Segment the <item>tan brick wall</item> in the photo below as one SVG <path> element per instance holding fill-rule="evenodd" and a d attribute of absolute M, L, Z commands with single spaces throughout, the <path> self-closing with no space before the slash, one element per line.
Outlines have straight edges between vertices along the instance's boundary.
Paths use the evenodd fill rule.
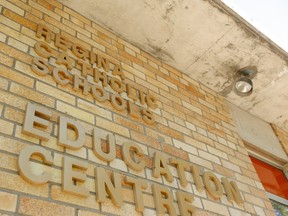
<path fill-rule="evenodd" d="M 95 188 L 93 180 L 93 167 L 99 164 L 120 173 L 145 179 L 150 185 L 144 193 L 145 210 L 143 215 L 156 215 L 150 183 L 157 181 L 173 191 L 178 188 L 194 194 L 195 200 L 193 204 L 197 209 L 194 215 L 273 215 L 273 211 L 251 164 L 244 146 L 237 133 L 224 98 L 171 67 L 146 53 L 84 17 L 54 0 L 0 0 L 0 160 L 0 214 L 49 215 L 88 215 L 142 215 L 135 211 L 132 189 L 125 187 L 123 208 L 116 208 L 110 201 L 100 204 L 95 201 Z M 36 75 L 31 69 L 32 59 L 35 55 L 34 44 L 41 39 L 37 38 L 35 33 L 38 23 L 46 25 L 55 33 L 59 33 L 91 50 L 101 54 L 115 64 L 121 64 L 128 82 L 137 84 L 145 93 L 149 92 L 157 96 L 159 108 L 154 111 L 155 124 L 149 125 L 142 120 L 136 120 L 125 111 L 117 111 L 108 103 L 98 103 L 89 95 L 85 96 L 80 92 L 73 91 L 71 85 L 63 86 L 57 85 L 50 75 L 43 77 Z M 198 192 L 191 179 L 186 188 L 180 187 L 174 170 L 174 183 L 169 183 L 161 178 L 156 179 L 151 176 L 152 168 L 152 157 L 155 151 L 161 151 L 168 157 L 173 156 L 181 158 L 215 173 L 219 178 L 223 176 L 235 181 L 240 189 L 245 203 L 240 206 L 235 203 L 229 203 L 226 196 L 216 199 L 209 195 L 207 191 Z M 55 165 L 48 168 L 53 174 L 52 182 L 38 186 L 30 184 L 21 178 L 17 170 L 16 163 L 19 153 L 24 147 L 31 145 L 38 145 L 54 152 Z M 61 181 L 62 156 L 74 156 L 81 160 L 89 162 L 87 187 L 90 191 L 90 197 L 84 198 L 62 192 Z M 29 101 L 47 108 L 53 112 L 51 138 L 46 142 L 22 133 L 23 122 L 26 106 Z M 60 115 L 71 116 L 76 119 L 84 126 L 86 134 L 85 147 L 77 151 L 65 149 L 57 144 L 57 119 Z M 92 153 L 91 141 L 92 128 L 101 129 L 101 134 L 114 133 L 116 137 L 117 149 L 117 159 L 109 164 L 100 160 Z M 120 144 L 129 139 L 144 148 L 146 165 L 145 172 L 137 173 L 128 169 L 121 159 Z M 33 161 L 33 169 L 43 169 L 43 165 Z M 49 62 L 54 67 L 55 58 L 51 58 Z M 80 69 L 74 67 L 75 72 Z"/>

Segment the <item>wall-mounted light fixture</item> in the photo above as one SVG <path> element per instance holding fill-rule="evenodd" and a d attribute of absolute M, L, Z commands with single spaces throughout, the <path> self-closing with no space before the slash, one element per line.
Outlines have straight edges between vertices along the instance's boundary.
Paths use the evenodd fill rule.
<path fill-rule="evenodd" d="M 237 95 L 242 96 L 248 96 L 252 94 L 253 88 L 253 84 L 252 79 L 257 73 L 257 68 L 254 66 L 250 66 L 241 69 L 236 72 L 236 76 L 234 84 L 234 91 Z"/>

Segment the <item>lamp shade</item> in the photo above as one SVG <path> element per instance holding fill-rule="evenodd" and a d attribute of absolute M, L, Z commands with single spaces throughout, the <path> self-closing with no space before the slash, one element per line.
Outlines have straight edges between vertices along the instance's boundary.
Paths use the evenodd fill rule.
<path fill-rule="evenodd" d="M 253 84 L 250 78 L 246 77 L 242 77 L 238 78 L 235 82 L 235 86 L 234 84 L 235 89 L 235 93 L 240 96 L 247 96 L 251 94 L 253 89 Z"/>

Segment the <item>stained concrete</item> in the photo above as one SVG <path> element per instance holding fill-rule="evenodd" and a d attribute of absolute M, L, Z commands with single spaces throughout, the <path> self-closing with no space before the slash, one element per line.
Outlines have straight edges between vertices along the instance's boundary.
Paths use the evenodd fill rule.
<path fill-rule="evenodd" d="M 111 31 L 128 41 L 188 75 L 192 78 L 226 97 L 229 101 L 268 122 L 274 123 L 283 128 L 288 130 L 288 77 L 287 54 L 231 10 L 219 0 L 145 0 L 141 1 L 127 0 L 114 1 L 110 0 L 60 0 L 66 5 Z M 253 79 L 254 87 L 253 94 L 248 97 L 239 97 L 231 90 L 236 71 L 240 68 L 253 65 L 258 68 L 258 75 Z"/>
<path fill-rule="evenodd" d="M 285 152 L 282 146 L 279 142 L 271 126 L 267 123 L 259 119 L 245 111 L 242 110 L 234 105 L 230 104 L 231 110 L 236 123 L 237 130 L 242 139 L 248 143 L 247 145 L 253 149 L 257 149 L 259 153 L 265 154 L 271 156 L 275 159 L 278 159 L 280 163 L 286 164 L 288 160 L 287 154 Z"/>

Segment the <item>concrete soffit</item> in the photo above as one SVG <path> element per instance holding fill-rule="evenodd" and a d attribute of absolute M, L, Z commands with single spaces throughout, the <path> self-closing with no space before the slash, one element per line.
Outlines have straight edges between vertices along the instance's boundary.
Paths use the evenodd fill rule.
<path fill-rule="evenodd" d="M 175 0 L 159 1 L 145 0 L 141 1 L 125 0 L 118 1 L 106 0 L 59 0 L 59 1 L 119 36 L 125 40 L 158 58 L 216 92 L 222 95 L 230 102 L 267 122 L 273 123 L 288 131 L 288 57 L 287 53 L 243 19 L 220 0 Z M 245 66 L 257 66 L 258 74 L 253 79 L 253 93 L 248 97 L 239 97 L 232 91 L 236 72 Z"/>

